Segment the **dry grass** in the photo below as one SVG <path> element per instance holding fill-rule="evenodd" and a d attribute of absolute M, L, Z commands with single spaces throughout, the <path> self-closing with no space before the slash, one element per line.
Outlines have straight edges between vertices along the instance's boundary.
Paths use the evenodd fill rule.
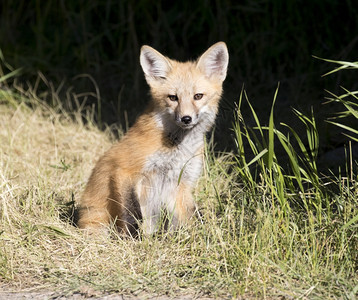
<path fill-rule="evenodd" d="M 0 107 L 0 136 L 1 146 L 0 150 L 1 166 L 1 224 L 2 231 L 1 240 L 4 251 L 2 257 L 1 274 L 18 288 L 41 285 L 44 277 L 51 277 L 52 272 L 62 272 L 68 263 L 71 270 L 80 269 L 82 248 L 77 252 L 72 245 L 84 238 L 72 225 L 60 220 L 61 206 L 78 197 L 97 156 L 110 146 L 109 137 L 90 125 L 84 126 L 82 122 L 74 122 L 68 117 L 40 104 L 33 111 L 23 104 L 12 106 L 4 104 Z M 67 259 L 77 255 L 79 259 Z M 59 283 L 64 279 L 59 277 Z M 62 261 L 66 258 L 67 263 Z"/>

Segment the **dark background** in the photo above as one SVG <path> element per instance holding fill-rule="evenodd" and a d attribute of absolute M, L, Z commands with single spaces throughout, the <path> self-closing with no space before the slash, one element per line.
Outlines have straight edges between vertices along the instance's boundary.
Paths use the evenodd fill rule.
<path fill-rule="evenodd" d="M 100 106 L 96 120 L 108 124 L 118 123 L 124 127 L 132 124 L 148 102 L 148 90 L 139 63 L 140 46 L 147 43 L 169 57 L 180 60 L 195 59 L 216 41 L 226 41 L 230 55 L 229 71 L 224 87 L 225 91 L 217 124 L 216 133 L 217 149 L 231 149 L 232 143 L 230 127 L 234 108 L 244 84 L 250 100 L 263 123 L 267 123 L 271 105 L 278 82 L 280 86 L 275 112 L 276 126 L 281 122 L 288 123 L 295 128 L 299 126 L 291 111 L 292 106 L 307 114 L 313 108 L 319 122 L 322 151 L 333 149 L 343 143 L 342 137 L 337 130 L 328 129 L 324 120 L 340 108 L 334 104 L 324 105 L 325 89 L 338 93 L 340 84 L 353 91 L 357 86 L 357 74 L 349 70 L 323 78 L 320 76 L 336 66 L 314 58 L 311 55 L 337 60 L 356 61 L 358 56 L 358 5 L 356 1 L 342 0 L 291 1 L 283 0 L 236 1 L 232 0 L 216 1 L 203 0 L 193 1 L 139 1 L 81 0 L 77 1 L 1 0 L 0 5 L 0 47 L 7 63 L 15 68 L 24 67 L 19 80 L 28 85 L 35 85 L 39 71 L 63 98 L 63 106 L 70 108 L 73 104 L 66 95 L 69 91 L 77 93 L 79 102 L 86 100 L 86 106 L 99 105 L 95 96 L 81 97 L 81 91 L 96 91 L 93 82 L 87 77 L 74 77 L 84 73 L 92 76 L 100 92 Z M 247 105 L 241 110 L 248 123 L 252 122 Z M 37 91 L 48 90 L 50 84 L 40 81 Z M 8 73 L 6 65 L 2 63 L 3 72 Z"/>

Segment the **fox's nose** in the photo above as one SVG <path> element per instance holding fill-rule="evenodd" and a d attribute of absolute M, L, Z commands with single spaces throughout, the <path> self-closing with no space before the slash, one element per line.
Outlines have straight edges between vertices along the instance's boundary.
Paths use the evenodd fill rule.
<path fill-rule="evenodd" d="M 181 122 L 185 123 L 186 124 L 190 124 L 192 120 L 193 119 L 189 116 L 184 116 L 181 118 Z"/>

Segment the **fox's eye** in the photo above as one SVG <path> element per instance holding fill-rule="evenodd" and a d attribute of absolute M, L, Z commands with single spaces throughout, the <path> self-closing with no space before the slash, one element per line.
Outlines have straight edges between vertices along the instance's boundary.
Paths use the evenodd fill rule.
<path fill-rule="evenodd" d="M 194 95 L 194 100 L 198 100 L 202 99 L 203 95 L 204 94 L 198 93 Z"/>
<path fill-rule="evenodd" d="M 177 95 L 168 95 L 169 100 L 174 101 L 178 101 L 178 99 Z"/>

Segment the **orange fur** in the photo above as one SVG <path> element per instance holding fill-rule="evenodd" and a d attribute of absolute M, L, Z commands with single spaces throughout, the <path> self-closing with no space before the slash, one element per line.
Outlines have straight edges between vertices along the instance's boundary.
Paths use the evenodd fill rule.
<path fill-rule="evenodd" d="M 173 217 L 172 226 L 177 226 L 187 221 L 193 213 L 195 207 L 191 191 L 201 171 L 201 154 L 203 149 L 205 132 L 209 130 L 214 122 L 222 90 L 222 83 L 225 78 L 228 59 L 226 45 L 221 42 L 212 46 L 195 62 L 183 63 L 168 59 L 149 46 L 143 46 L 141 52 L 141 64 L 151 90 L 152 100 L 145 112 L 123 138 L 101 157 L 93 170 L 83 194 L 79 208 L 78 227 L 94 230 L 104 228 L 113 222 L 120 232 L 136 233 L 139 219 L 143 219 L 143 229 L 147 234 L 157 231 L 158 214 L 161 208 L 165 208 Z"/>

